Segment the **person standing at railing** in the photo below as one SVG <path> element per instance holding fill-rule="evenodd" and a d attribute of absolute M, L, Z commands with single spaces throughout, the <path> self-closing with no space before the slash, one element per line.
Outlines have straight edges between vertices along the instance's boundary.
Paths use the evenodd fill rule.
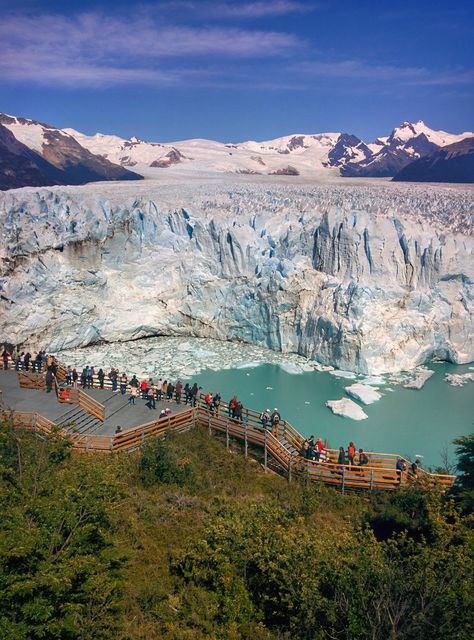
<path fill-rule="evenodd" d="M 77 388 L 78 384 L 77 383 L 79 376 L 79 375 L 76 368 L 74 368 L 72 372 L 72 380 L 73 388 Z"/>
<path fill-rule="evenodd" d="M 66 369 L 65 377 L 66 385 L 70 386 L 72 382 L 72 370 L 70 365 L 68 365 Z"/>
<path fill-rule="evenodd" d="M 146 407 L 147 405 L 151 411 L 153 409 L 156 410 L 156 403 L 155 398 L 156 388 L 152 381 L 147 390 L 147 400 Z"/>
<path fill-rule="evenodd" d="M 83 368 L 81 375 L 81 385 L 83 389 L 85 389 L 87 384 L 87 375 L 86 368 Z"/>
<path fill-rule="evenodd" d="M 193 407 L 196 407 L 198 398 L 199 388 L 196 382 L 195 382 L 192 387 L 190 391 L 191 391 L 191 402 Z"/>
<path fill-rule="evenodd" d="M 221 402 L 221 396 L 219 392 L 214 395 L 214 396 L 212 400 L 212 407 L 216 414 L 217 415 L 219 414 L 219 410 Z"/>
<path fill-rule="evenodd" d="M 93 376 L 91 367 L 88 365 L 86 368 L 86 384 L 88 389 L 90 389 L 92 386 L 93 380 Z"/>
<path fill-rule="evenodd" d="M 349 466 L 353 466 L 356 453 L 356 449 L 354 443 L 350 442 L 348 446 L 347 454 L 348 462 Z"/>
<path fill-rule="evenodd" d="M 316 443 L 316 447 L 315 460 L 318 461 L 321 459 L 321 454 L 324 448 L 324 445 L 320 436 L 317 440 Z"/>
<path fill-rule="evenodd" d="M 30 351 L 25 354 L 24 361 L 25 371 L 29 371 L 29 368 L 31 357 Z"/>
<path fill-rule="evenodd" d="M 138 395 L 138 387 L 132 386 L 130 389 L 129 405 L 130 404 L 131 404 L 135 405 L 135 401 Z"/>
<path fill-rule="evenodd" d="M 346 462 L 345 449 L 341 446 L 340 448 L 339 446 L 339 451 L 337 464 L 340 465 L 341 468 L 345 466 Z"/>
<path fill-rule="evenodd" d="M 237 402 L 234 411 L 234 418 L 242 422 L 243 420 L 243 407 L 242 402 L 238 401 Z"/>
<path fill-rule="evenodd" d="M 126 374 L 124 373 L 122 373 L 120 379 L 120 391 L 122 395 L 125 395 L 127 387 L 128 379 Z"/>
<path fill-rule="evenodd" d="M 367 454 L 362 450 L 364 449 L 359 448 L 359 466 L 362 467 L 366 465 L 368 465 L 369 460 Z"/>
<path fill-rule="evenodd" d="M 234 395 L 229 402 L 228 407 L 229 417 L 234 418 L 235 416 L 235 410 L 237 403 L 237 397 Z"/>
<path fill-rule="evenodd" d="M 182 392 L 183 386 L 180 380 L 178 380 L 176 386 L 176 401 L 179 405 L 181 402 Z"/>
<path fill-rule="evenodd" d="M 42 372 L 41 371 L 42 365 L 42 355 L 41 351 L 39 351 L 36 356 L 34 364 L 34 370 L 38 373 Z"/>
<path fill-rule="evenodd" d="M 108 376 L 111 381 L 112 387 L 112 391 L 115 392 L 117 391 L 118 374 L 114 367 L 112 367 L 108 375 Z"/>
<path fill-rule="evenodd" d="M 263 429 L 267 429 L 270 421 L 270 411 L 271 410 L 267 409 L 260 414 L 260 421 L 262 425 Z"/>
<path fill-rule="evenodd" d="M 9 352 L 5 348 L 2 354 L 3 365 L 3 369 L 6 370 L 9 368 L 9 361 L 11 357 Z"/>
<path fill-rule="evenodd" d="M 99 383 L 99 387 L 100 389 L 104 389 L 104 386 L 105 374 L 102 368 L 100 368 L 98 372 L 97 376 Z"/>
<path fill-rule="evenodd" d="M 175 390 L 174 386 L 171 381 L 168 385 L 167 392 L 167 398 L 170 402 L 171 401 L 173 400 L 174 390 Z"/>

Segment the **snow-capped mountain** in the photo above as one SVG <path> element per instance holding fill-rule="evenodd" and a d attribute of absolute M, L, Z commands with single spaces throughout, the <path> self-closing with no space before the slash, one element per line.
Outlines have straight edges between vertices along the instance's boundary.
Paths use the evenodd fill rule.
<path fill-rule="evenodd" d="M 90 181 L 141 179 L 142 176 L 129 171 L 90 151 L 84 147 L 72 136 L 62 130 L 36 121 L 0 113 L 0 124 L 3 130 L 2 138 L 3 143 L 0 147 L 0 162 L 3 168 L 0 173 L 0 188 L 7 189 L 16 186 L 30 185 L 34 186 L 60 184 L 82 184 Z M 15 175 L 11 175 L 13 165 L 16 167 Z"/>
<path fill-rule="evenodd" d="M 392 180 L 396 181 L 427 182 L 455 182 L 474 183 L 474 137 L 470 137 L 440 148 L 438 147 L 430 154 L 413 161 L 398 173 Z"/>
<path fill-rule="evenodd" d="M 87 135 L 71 128 L 59 129 L 33 120 L 0 114 L 0 122 L 15 138 L 21 144 L 63 173 L 54 183 L 51 171 L 39 182 L 37 172 L 28 179 L 28 172 L 23 172 L 22 180 L 8 178 L 8 160 L 5 154 L 0 160 L 7 168 L 2 181 L 2 189 L 25 185 L 52 184 L 75 184 L 97 180 L 115 180 L 157 177 L 161 171 L 176 168 L 181 172 L 198 174 L 203 172 L 258 175 L 320 177 L 325 174 L 348 176 L 394 176 L 411 162 L 445 146 L 473 136 L 470 132 L 455 134 L 430 129 L 421 120 L 414 124 L 405 122 L 388 136 L 377 138 L 374 142 L 366 143 L 353 134 L 335 132 L 312 134 L 295 134 L 261 142 L 224 143 L 205 139 L 184 140 L 171 143 L 149 142 L 133 137 L 125 139 L 118 136 L 99 133 Z"/>
<path fill-rule="evenodd" d="M 410 163 L 433 152 L 441 147 L 452 144 L 472 135 L 472 133 L 452 134 L 442 131 L 435 131 L 426 126 L 422 120 L 415 123 L 404 122 L 400 127 L 394 129 L 387 138 L 378 138 L 369 148 L 370 154 L 365 158 L 357 162 L 346 163 L 341 169 L 341 175 L 358 177 L 362 176 L 383 177 L 393 176 Z"/>

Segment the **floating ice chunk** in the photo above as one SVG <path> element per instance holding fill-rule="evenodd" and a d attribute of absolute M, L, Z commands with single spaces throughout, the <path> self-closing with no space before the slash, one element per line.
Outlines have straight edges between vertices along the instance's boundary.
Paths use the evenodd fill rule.
<path fill-rule="evenodd" d="M 414 369 L 415 377 L 411 380 L 402 385 L 409 389 L 421 389 L 429 378 L 434 374 L 434 371 L 424 368 Z"/>
<path fill-rule="evenodd" d="M 310 402 L 309 401 L 305 401 L 305 405 L 310 405 Z"/>
<path fill-rule="evenodd" d="M 353 398 L 360 401 L 364 404 L 370 404 L 380 399 L 382 395 L 376 390 L 372 387 L 359 383 L 355 383 L 345 388 L 346 393 Z"/>
<path fill-rule="evenodd" d="M 268 387 L 267 385 L 266 390 L 273 390 L 273 387 L 269 386 Z"/>
<path fill-rule="evenodd" d="M 243 361 L 234 366 L 238 369 L 255 368 L 261 365 L 263 363 L 260 361 Z"/>
<path fill-rule="evenodd" d="M 360 406 L 351 400 L 347 398 L 341 398 L 343 399 L 334 401 L 328 400 L 325 404 L 331 409 L 334 414 L 339 415 L 350 418 L 354 420 L 362 420 L 367 418 L 368 416 Z"/>
<path fill-rule="evenodd" d="M 365 376 L 361 381 L 362 384 L 372 386 L 379 386 L 384 385 L 386 384 L 386 380 L 381 376 Z"/>
<path fill-rule="evenodd" d="M 354 379 L 356 378 L 356 374 L 352 372 L 341 370 L 332 370 L 334 371 L 329 371 L 330 375 L 332 375 L 339 378 Z"/>
<path fill-rule="evenodd" d="M 303 373 L 307 371 L 313 371 L 313 367 L 306 365 L 302 364 L 298 364 L 291 362 L 280 362 L 279 367 L 287 373 L 294 375 L 298 375 Z"/>
<path fill-rule="evenodd" d="M 461 387 L 465 385 L 470 382 L 474 381 L 474 373 L 467 372 L 463 374 L 446 374 L 443 380 L 452 386 L 457 386 Z"/>

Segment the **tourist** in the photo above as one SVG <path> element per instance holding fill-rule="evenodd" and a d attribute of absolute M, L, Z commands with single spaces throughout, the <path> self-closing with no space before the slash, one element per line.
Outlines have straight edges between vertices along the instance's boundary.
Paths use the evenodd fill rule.
<path fill-rule="evenodd" d="M 46 390 L 48 393 L 52 391 L 52 387 L 54 382 L 54 374 L 50 367 L 49 369 L 48 367 L 45 378 L 46 388 Z"/>
<path fill-rule="evenodd" d="M 168 383 L 167 380 L 164 380 L 162 384 L 162 389 L 161 387 L 162 392 L 162 396 L 163 400 L 166 400 L 168 387 Z"/>
<path fill-rule="evenodd" d="M 343 446 L 339 447 L 339 451 L 337 464 L 341 466 L 345 466 L 346 462 L 345 451 L 343 447 L 341 447 Z"/>
<path fill-rule="evenodd" d="M 144 379 L 143 379 L 140 385 L 140 390 L 142 399 L 146 399 L 147 397 L 148 385 L 146 380 Z"/>
<path fill-rule="evenodd" d="M 117 391 L 118 374 L 114 367 L 112 367 L 108 375 L 108 376 L 111 381 L 112 387 L 112 391 L 115 392 Z"/>
<path fill-rule="evenodd" d="M 260 421 L 264 430 L 268 428 L 268 424 L 270 420 L 270 411 L 271 410 L 267 409 L 260 414 Z"/>
<path fill-rule="evenodd" d="M 396 468 L 397 470 L 402 472 L 406 471 L 407 468 L 405 463 L 403 459 L 399 457 L 396 462 Z"/>
<path fill-rule="evenodd" d="M 181 402 L 181 398 L 182 394 L 183 386 L 180 380 L 179 379 L 176 385 L 176 401 L 179 405 Z"/>
<path fill-rule="evenodd" d="M 308 458 L 309 443 L 308 439 L 305 439 L 304 441 L 301 449 L 299 455 L 306 459 Z"/>
<path fill-rule="evenodd" d="M 167 398 L 170 402 L 171 401 L 173 400 L 174 390 L 174 386 L 171 382 L 168 384 L 167 393 Z"/>
<path fill-rule="evenodd" d="M 134 374 L 130 381 L 130 386 L 133 386 L 137 388 L 139 387 L 139 383 L 138 379 L 135 374 Z"/>
<path fill-rule="evenodd" d="M 162 397 L 162 389 L 163 381 L 160 377 L 156 385 L 157 391 L 157 399 L 161 401 Z"/>
<path fill-rule="evenodd" d="M 362 467 L 368 465 L 369 461 L 369 459 L 367 455 L 363 450 L 364 449 L 359 448 L 359 466 Z"/>
<path fill-rule="evenodd" d="M 212 410 L 212 396 L 211 392 L 209 392 L 205 395 L 204 400 L 205 408 L 210 411 Z"/>
<path fill-rule="evenodd" d="M 123 372 L 120 377 L 120 391 L 122 395 L 125 395 L 127 387 L 128 380 L 127 375 Z"/>
<path fill-rule="evenodd" d="M 196 382 L 192 385 L 191 392 L 191 397 L 192 407 L 196 407 L 198 397 L 199 389 L 199 388 Z"/>
<path fill-rule="evenodd" d="M 315 459 L 315 448 L 314 435 L 311 435 L 309 439 L 308 440 L 307 459 Z"/>
<path fill-rule="evenodd" d="M 36 372 L 39 373 L 41 372 L 42 359 L 42 355 L 41 351 L 39 351 L 35 359 L 34 367 Z"/>
<path fill-rule="evenodd" d="M 234 395 L 229 402 L 228 407 L 228 411 L 229 417 L 233 418 L 235 415 L 235 409 L 237 402 L 237 397 Z"/>
<path fill-rule="evenodd" d="M 86 368 L 83 368 L 81 375 L 81 385 L 84 390 L 86 388 L 87 380 L 87 375 Z"/>
<path fill-rule="evenodd" d="M 414 477 L 416 477 L 420 468 L 421 464 L 421 462 L 417 457 L 414 462 L 410 465 L 409 473 Z"/>
<path fill-rule="evenodd" d="M 89 390 L 92 386 L 93 382 L 93 377 L 92 370 L 90 366 L 87 366 L 86 369 L 86 377 L 87 387 Z"/>
<path fill-rule="evenodd" d="M 72 376 L 73 388 L 77 388 L 77 383 L 79 376 L 79 375 L 76 368 L 74 368 L 72 372 Z"/>
<path fill-rule="evenodd" d="M 135 401 L 138 396 L 138 388 L 135 386 L 131 386 L 130 390 L 130 394 L 128 403 L 131 404 L 135 405 Z"/>
<path fill-rule="evenodd" d="M 31 358 L 31 356 L 30 352 L 27 352 L 25 355 L 24 360 L 25 370 L 28 371 L 29 371 L 29 366 Z"/>
<path fill-rule="evenodd" d="M 278 436 L 278 427 L 281 420 L 281 417 L 279 412 L 277 408 L 274 408 L 274 410 L 271 416 L 271 426 L 273 435 Z"/>
<path fill-rule="evenodd" d="M 2 354 L 3 364 L 3 369 L 7 371 L 8 367 L 10 356 L 9 352 L 5 348 Z"/>
<path fill-rule="evenodd" d="M 242 402 L 238 401 L 237 402 L 234 411 L 234 418 L 242 422 L 243 420 L 243 406 Z"/>
<path fill-rule="evenodd" d="M 102 368 L 100 368 L 97 375 L 99 383 L 99 387 L 100 389 L 104 389 L 104 386 L 105 374 Z"/>
<path fill-rule="evenodd" d="M 148 401 L 145 406 L 148 406 L 150 410 L 155 409 L 156 409 L 156 405 L 155 398 L 156 388 L 154 384 L 153 383 L 148 387 L 147 391 L 147 395 Z"/>
<path fill-rule="evenodd" d="M 165 408 L 164 408 L 160 411 L 159 418 L 157 419 L 161 419 L 168 416 L 167 412 Z"/>
<path fill-rule="evenodd" d="M 66 369 L 65 377 L 66 385 L 70 386 L 72 382 L 72 370 L 70 365 L 68 365 Z"/>
<path fill-rule="evenodd" d="M 353 466 L 356 452 L 356 450 L 355 446 L 353 442 L 350 442 L 348 447 L 347 454 L 349 466 Z"/>
<path fill-rule="evenodd" d="M 190 400 L 191 396 L 189 383 L 186 383 L 183 390 L 185 402 L 185 405 L 187 405 Z"/>
<path fill-rule="evenodd" d="M 121 426 L 117 426 L 115 430 L 115 435 L 118 435 L 122 433 Z"/>
<path fill-rule="evenodd" d="M 221 401 L 221 396 L 219 392 L 214 395 L 214 396 L 212 400 L 212 410 L 215 411 L 216 415 L 218 415 Z"/>

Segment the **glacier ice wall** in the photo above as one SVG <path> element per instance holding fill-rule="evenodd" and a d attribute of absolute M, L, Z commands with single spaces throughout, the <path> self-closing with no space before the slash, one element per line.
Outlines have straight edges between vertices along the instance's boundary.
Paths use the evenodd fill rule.
<path fill-rule="evenodd" d="M 191 336 L 244 341 L 284 352 L 294 352 L 327 364 L 368 374 L 409 369 L 435 356 L 462 364 L 473 360 L 472 236 L 452 230 L 466 223 L 472 203 L 472 191 L 440 189 L 363 186 L 290 186 L 277 184 L 136 186 L 116 184 L 17 190 L 0 195 L 1 268 L 0 277 L 0 329 L 4 340 L 57 350 L 104 341 L 112 342 L 152 335 Z"/>

